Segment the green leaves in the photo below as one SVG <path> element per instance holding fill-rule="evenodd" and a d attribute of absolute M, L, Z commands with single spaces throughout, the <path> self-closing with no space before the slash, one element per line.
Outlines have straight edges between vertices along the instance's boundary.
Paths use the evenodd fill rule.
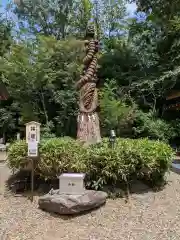
<path fill-rule="evenodd" d="M 68 134 L 75 135 L 75 121 L 77 104 L 76 103 L 77 95 L 75 87 L 75 82 L 79 77 L 81 69 L 81 64 L 83 56 L 82 51 L 83 43 L 73 38 L 65 41 L 58 41 L 53 37 L 38 36 L 37 40 L 33 43 L 30 41 L 26 41 L 15 44 L 11 47 L 11 53 L 6 55 L 1 61 L 0 68 L 3 74 L 4 81 L 8 82 L 8 87 L 11 97 L 20 104 L 20 109 L 19 113 L 21 118 L 21 125 L 29 121 L 34 120 L 41 121 L 42 124 L 48 124 L 51 120 L 56 126 L 55 131 L 60 135 Z"/>
<path fill-rule="evenodd" d="M 135 137 L 148 136 L 152 138 L 169 139 L 170 134 L 165 134 L 166 122 L 160 120 L 150 114 L 146 114 L 136 109 L 141 108 L 146 111 L 152 110 L 154 114 L 161 111 L 162 102 L 169 89 L 179 88 L 180 58 L 179 51 L 180 44 L 179 37 L 179 0 L 172 1 L 158 0 L 137 0 L 138 7 L 148 15 L 142 20 L 138 18 L 127 19 L 126 12 L 126 1 L 122 0 L 101 1 L 79 0 L 41 0 L 26 0 L 16 4 L 13 10 L 18 20 L 18 28 L 13 28 L 13 32 L 19 32 L 11 41 L 11 24 L 2 18 L 0 22 L 0 69 L 1 79 L 8 84 L 8 89 L 14 101 L 18 103 L 18 114 L 22 125 L 27 121 L 36 120 L 47 126 L 52 122 L 52 131 L 58 136 L 70 135 L 76 137 L 77 93 L 74 86 L 82 71 L 83 47 L 83 41 L 76 40 L 83 38 L 87 23 L 94 21 L 97 29 L 97 36 L 101 39 L 102 49 L 99 54 L 99 69 L 98 76 L 104 87 L 100 91 L 101 126 L 103 135 L 108 135 L 110 128 L 114 128 L 119 135 Z M 3 105 L 2 120 L 7 116 L 10 120 L 8 124 L 13 130 L 14 115 L 9 108 Z M 149 127 L 144 126 L 147 122 Z M 1 128 L 4 124 L 0 122 Z"/>
<path fill-rule="evenodd" d="M 9 146 L 8 151 L 8 164 L 11 169 L 19 169 L 23 168 L 28 165 L 27 157 L 27 153 L 28 149 L 27 145 L 25 141 L 17 141 Z"/>
<path fill-rule="evenodd" d="M 112 184 L 116 185 L 117 183 L 122 181 L 125 182 L 135 178 L 144 178 L 154 184 L 159 184 L 163 179 L 165 173 L 170 167 L 172 160 L 173 156 L 173 152 L 171 148 L 167 145 L 163 143 L 155 141 L 151 141 L 146 139 L 137 140 L 123 139 L 117 139 L 115 149 L 108 148 L 107 145 L 106 140 L 104 140 L 101 146 L 93 147 L 90 150 L 87 163 L 90 170 L 90 179 L 93 179 L 92 185 L 97 184 L 100 180 L 106 184 Z M 98 186 L 101 187 L 101 184 Z"/>
<path fill-rule="evenodd" d="M 85 163 L 86 155 L 85 157 L 86 150 L 81 145 L 81 144 L 70 138 L 67 137 L 63 138 L 59 138 L 43 139 L 39 147 L 40 157 L 36 167 L 36 172 L 46 179 L 51 178 L 56 178 L 60 174 L 64 172 L 86 172 L 86 167 Z M 12 168 L 20 169 L 26 166 L 28 162 L 27 159 L 27 144 L 23 141 L 17 141 L 10 146 L 8 150 L 9 152 L 8 157 L 9 166 Z"/>
<path fill-rule="evenodd" d="M 41 147 L 40 150 L 40 160 L 38 164 L 39 170 L 41 174 L 47 177 L 57 178 L 55 176 L 64 172 L 81 172 L 85 171 L 85 166 L 83 158 L 84 156 L 84 150 L 79 143 L 72 139 L 68 138 L 53 138 L 55 139 L 50 139 L 44 142 Z"/>
<path fill-rule="evenodd" d="M 109 81 L 109 83 L 106 83 L 102 89 L 101 88 L 100 97 L 100 104 L 101 110 L 100 115 L 101 125 L 103 132 L 105 136 L 109 135 L 110 128 L 111 129 L 115 129 L 118 136 L 122 136 L 122 134 L 126 135 L 129 131 L 133 122 L 134 117 L 133 116 L 135 112 L 136 107 L 135 104 L 127 104 L 127 99 L 123 98 L 118 98 L 117 95 L 117 89 L 116 82 L 114 81 Z"/>
<path fill-rule="evenodd" d="M 54 1 L 45 0 L 41 1 L 37 0 L 33 1 L 29 0 L 27 1 L 23 1 L 19 3 L 15 9 L 15 13 L 19 18 L 19 22 L 20 26 L 27 27 L 27 23 L 30 31 L 34 34 L 40 33 L 46 36 L 52 36 L 52 35 L 59 39 L 65 38 L 66 34 L 67 34 L 66 29 L 68 25 L 68 21 L 69 15 L 71 11 L 72 5 L 72 0 L 64 1 L 66 0 L 52 0 Z"/>
<path fill-rule="evenodd" d="M 135 115 L 133 130 L 134 134 L 136 138 L 145 137 L 147 137 L 151 139 L 156 139 L 167 142 L 172 138 L 176 135 L 175 134 L 176 130 L 173 128 L 171 124 L 161 119 L 159 119 L 156 117 L 154 115 L 151 111 L 147 113 L 145 113 L 141 111 L 137 111 Z"/>
<path fill-rule="evenodd" d="M 106 184 L 115 186 L 119 183 L 125 182 L 126 183 L 131 180 L 138 179 L 145 179 L 155 185 L 157 185 L 163 181 L 165 173 L 169 170 L 173 157 L 173 152 L 171 148 L 164 143 L 156 141 L 152 141 L 145 139 L 136 140 L 126 139 L 116 139 L 115 149 L 109 148 L 108 139 L 103 139 L 102 143 L 98 145 L 93 145 L 85 148 L 77 141 L 66 137 L 64 138 L 54 138 L 42 141 L 39 147 L 40 154 L 40 158 L 37 162 L 36 171 L 45 179 L 52 179 L 57 178 L 58 175 L 64 172 L 84 172 L 87 176 L 87 186 L 97 190 L 103 188 Z M 26 158 L 27 152 L 27 144 L 23 141 L 17 141 L 10 146 L 8 154 L 8 160 L 10 167 L 19 169 L 24 167 L 28 164 Z"/>
<path fill-rule="evenodd" d="M 12 41 L 11 30 L 11 26 L 10 22 L 3 18 L 3 16 L 1 12 L 0 15 L 0 57 L 4 55 L 9 49 Z"/>

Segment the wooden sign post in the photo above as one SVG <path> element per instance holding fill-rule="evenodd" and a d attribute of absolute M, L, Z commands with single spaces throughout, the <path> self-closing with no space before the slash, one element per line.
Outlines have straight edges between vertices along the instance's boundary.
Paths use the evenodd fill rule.
<path fill-rule="evenodd" d="M 35 158 L 39 157 L 38 156 L 38 143 L 34 141 L 34 142 L 32 141 L 31 143 L 29 140 L 28 145 L 28 156 L 31 161 L 32 165 L 31 166 L 31 200 L 33 203 L 34 183 L 34 164 Z"/>
<path fill-rule="evenodd" d="M 31 161 L 32 165 L 31 170 L 31 200 L 33 203 L 34 187 L 34 161 L 38 156 L 38 144 L 40 140 L 40 125 L 42 124 L 33 121 L 26 124 L 26 141 L 28 144 L 28 157 Z"/>

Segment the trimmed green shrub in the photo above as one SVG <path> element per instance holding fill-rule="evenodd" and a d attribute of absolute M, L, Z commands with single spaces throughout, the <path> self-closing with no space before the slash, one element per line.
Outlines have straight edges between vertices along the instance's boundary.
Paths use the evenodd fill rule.
<path fill-rule="evenodd" d="M 19 141 L 17 141 L 11 144 L 10 145 L 8 148 L 8 164 L 11 169 L 19 169 L 24 168 L 27 164 L 27 154 L 28 148 L 26 142 L 27 141 L 21 140 Z"/>
<path fill-rule="evenodd" d="M 40 174 L 45 178 L 52 178 L 64 172 L 86 172 L 86 165 L 84 161 L 86 154 L 86 149 L 82 147 L 82 146 L 79 142 L 67 137 L 63 137 L 65 138 L 55 138 L 44 141 L 42 145 L 40 147 L 40 159 L 38 165 L 38 169 Z"/>
<path fill-rule="evenodd" d="M 89 148 L 87 163 L 87 168 L 89 169 L 89 173 L 90 185 L 96 188 L 98 188 L 106 184 L 113 184 L 115 185 L 121 182 L 128 182 L 133 179 L 144 179 L 154 185 L 157 185 L 163 183 L 165 174 L 169 169 L 171 165 L 173 157 L 173 151 L 170 146 L 162 142 L 145 139 L 131 140 L 133 139 L 117 139 L 114 150 L 108 147 L 109 144 L 106 138 L 101 145 L 93 146 Z"/>
<path fill-rule="evenodd" d="M 86 155 L 86 149 L 82 147 L 80 143 L 71 138 L 65 137 L 63 138 L 59 138 L 43 139 L 39 146 L 39 151 L 40 157 L 37 162 L 36 167 L 36 172 L 41 175 L 44 179 L 53 178 L 57 178 L 57 176 L 63 172 L 86 172 L 86 166 L 84 162 Z M 26 167 L 28 162 L 27 155 L 27 150 L 28 150 L 26 141 L 16 141 L 9 147 L 8 152 L 8 161 L 10 168 L 20 169 Z"/>
<path fill-rule="evenodd" d="M 110 149 L 108 139 L 103 139 L 102 144 L 93 145 L 85 148 L 77 141 L 73 139 L 65 137 L 66 138 L 54 138 L 47 140 L 43 140 L 39 146 L 40 158 L 37 163 L 36 170 L 44 179 L 50 179 L 57 178 L 57 176 L 63 172 L 85 172 L 87 175 L 87 186 L 92 188 L 99 189 L 106 185 L 116 185 L 123 182 L 126 183 L 134 179 L 144 179 L 154 185 L 157 185 L 163 182 L 165 174 L 169 169 L 171 165 L 174 153 L 170 146 L 160 141 L 153 141 L 146 139 L 140 139 L 136 140 L 128 139 L 117 139 L 114 149 Z M 20 169 L 26 165 L 27 146 L 24 141 L 19 141 L 12 144 L 9 149 L 8 159 L 10 167 Z"/>
<path fill-rule="evenodd" d="M 137 172 L 138 177 L 142 178 L 150 182 L 154 185 L 156 185 L 160 184 L 164 182 L 164 176 L 166 172 L 170 169 L 172 163 L 174 152 L 170 146 L 162 142 L 158 141 L 151 141 L 147 139 L 141 139 L 137 141 L 134 141 L 134 149 L 136 153 L 137 158 L 139 158 L 139 168 Z"/>

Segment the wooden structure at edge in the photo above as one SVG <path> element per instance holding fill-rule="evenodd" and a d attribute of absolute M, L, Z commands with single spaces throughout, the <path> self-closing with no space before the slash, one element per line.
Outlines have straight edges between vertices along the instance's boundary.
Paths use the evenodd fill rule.
<path fill-rule="evenodd" d="M 170 92 L 166 97 L 166 102 L 165 106 L 166 105 L 164 110 L 172 110 L 179 111 L 180 109 L 180 90 L 174 90 Z"/>
<path fill-rule="evenodd" d="M 167 94 L 166 100 L 169 100 L 174 99 L 180 97 L 180 90 L 178 91 L 172 91 L 168 96 Z"/>

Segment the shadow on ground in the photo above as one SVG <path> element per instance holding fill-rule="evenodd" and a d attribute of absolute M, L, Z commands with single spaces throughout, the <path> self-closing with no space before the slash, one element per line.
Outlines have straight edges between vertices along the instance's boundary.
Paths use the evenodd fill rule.
<path fill-rule="evenodd" d="M 126 185 L 122 184 L 121 183 L 118 187 L 108 186 L 104 187 L 102 190 L 108 193 L 110 198 L 127 197 L 127 194 L 144 194 L 150 192 L 155 192 L 160 191 L 164 188 L 162 187 L 157 189 L 153 189 L 143 182 L 138 180 L 134 180 L 129 184 L 128 189 Z M 19 171 L 14 174 L 9 177 L 9 178 L 6 182 L 6 188 L 12 192 L 13 193 L 18 193 L 22 195 L 23 196 L 29 195 L 29 193 L 31 189 L 31 172 L 27 171 Z M 49 192 L 52 188 L 54 189 L 58 189 L 59 187 L 59 179 L 45 181 L 38 176 L 34 176 L 34 196 L 41 196 Z"/>
<path fill-rule="evenodd" d="M 119 187 L 106 186 L 103 190 L 107 192 L 109 194 L 109 198 L 124 198 L 125 201 L 128 205 L 129 201 L 129 196 L 134 195 L 138 196 L 145 201 L 147 201 L 145 199 L 153 192 L 157 191 L 157 188 L 156 191 L 141 181 L 135 180 L 134 181 L 130 183 L 128 187 L 129 191 L 127 191 L 127 186 L 123 185 L 117 186 Z M 10 191 L 12 193 L 17 197 L 24 197 L 30 199 L 32 195 L 31 194 L 31 172 L 27 171 L 19 171 L 14 174 L 11 175 L 6 182 L 6 189 Z M 34 191 L 33 196 L 35 197 L 39 197 L 43 195 L 48 193 L 52 188 L 54 189 L 58 189 L 59 185 L 59 179 L 57 179 L 49 181 L 43 181 L 39 176 L 35 176 L 34 181 Z M 51 216 L 55 218 L 60 218 L 66 221 L 67 220 L 75 218 L 84 215 L 89 214 L 93 215 L 93 214 L 99 207 L 92 210 L 86 211 L 84 211 L 78 214 L 72 215 L 61 215 L 54 213 L 52 213 L 48 212 L 49 216 Z M 162 190 L 163 189 L 158 189 L 158 191 Z"/>
<path fill-rule="evenodd" d="M 29 196 L 29 193 L 31 189 L 31 172 L 22 170 L 17 172 L 16 173 L 11 175 L 6 182 L 6 188 L 13 193 L 17 194 L 17 193 L 22 195 L 23 196 Z M 44 195 L 44 194 L 49 192 L 52 188 L 57 189 L 58 187 L 58 179 L 53 181 L 46 181 L 42 180 L 39 176 L 35 176 L 34 179 L 34 196 L 39 196 Z"/>

